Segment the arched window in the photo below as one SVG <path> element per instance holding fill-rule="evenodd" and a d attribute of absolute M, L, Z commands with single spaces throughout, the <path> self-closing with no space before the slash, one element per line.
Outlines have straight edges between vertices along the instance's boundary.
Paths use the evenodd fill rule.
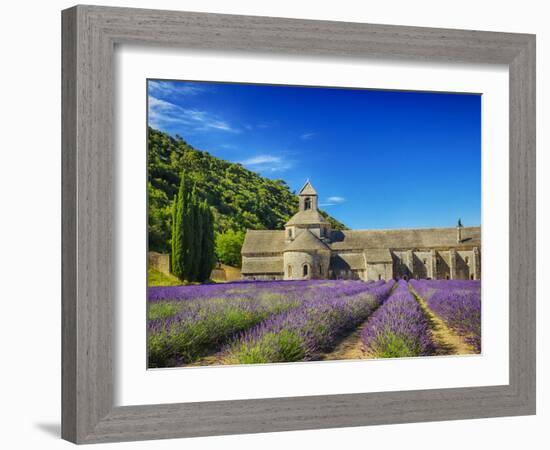
<path fill-rule="evenodd" d="M 288 265 L 287 270 L 288 277 L 291 278 L 292 276 L 292 266 L 290 265 Z"/>
<path fill-rule="evenodd" d="M 288 237 L 290 240 L 293 236 L 293 232 L 292 228 L 289 228 L 288 231 Z"/>
<path fill-rule="evenodd" d="M 323 272 L 322 269 L 322 264 L 319 264 L 319 273 L 321 276 Z"/>
<path fill-rule="evenodd" d="M 303 277 L 304 277 L 308 276 L 309 270 L 309 266 L 306 264 L 304 264 L 303 267 Z"/>
<path fill-rule="evenodd" d="M 304 202 L 304 209 L 306 210 L 311 209 L 311 198 L 309 197 L 307 197 Z"/>
<path fill-rule="evenodd" d="M 469 258 L 470 257 L 466 256 L 465 259 L 464 258 L 466 264 L 469 264 Z"/>

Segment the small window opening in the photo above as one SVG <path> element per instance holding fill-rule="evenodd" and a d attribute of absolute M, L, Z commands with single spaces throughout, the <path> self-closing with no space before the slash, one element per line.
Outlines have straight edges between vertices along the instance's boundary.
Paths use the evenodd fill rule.
<path fill-rule="evenodd" d="M 304 202 L 304 209 L 307 210 L 311 209 L 311 198 L 307 197 Z"/>
<path fill-rule="evenodd" d="M 304 277 L 308 275 L 308 266 L 306 263 L 303 267 L 303 275 Z"/>

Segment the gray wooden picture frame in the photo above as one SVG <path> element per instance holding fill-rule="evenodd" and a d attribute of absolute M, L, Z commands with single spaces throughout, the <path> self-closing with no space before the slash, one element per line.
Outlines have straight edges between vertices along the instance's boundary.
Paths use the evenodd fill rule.
<path fill-rule="evenodd" d="M 280 431 L 535 414 L 535 39 L 534 35 L 243 16 L 87 6 L 76 6 L 62 12 L 62 400 L 62 438 L 78 443 L 87 443 Z M 113 258 L 114 174 L 113 56 L 115 45 L 130 43 L 195 49 L 355 58 L 381 58 L 508 65 L 509 71 L 510 217 L 509 384 L 497 386 L 244 400 L 114 407 L 113 398 L 113 329 L 115 266 Z"/>

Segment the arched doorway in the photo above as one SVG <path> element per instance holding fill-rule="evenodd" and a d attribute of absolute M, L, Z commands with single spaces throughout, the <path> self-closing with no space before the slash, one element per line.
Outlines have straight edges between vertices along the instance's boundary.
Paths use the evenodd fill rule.
<path fill-rule="evenodd" d="M 309 273 L 309 266 L 308 264 L 304 264 L 302 268 L 303 273 L 302 275 L 303 277 L 307 277 Z"/>

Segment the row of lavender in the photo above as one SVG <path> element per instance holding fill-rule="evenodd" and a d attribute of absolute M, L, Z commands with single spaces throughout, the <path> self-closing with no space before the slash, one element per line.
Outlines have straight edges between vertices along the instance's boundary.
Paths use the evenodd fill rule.
<path fill-rule="evenodd" d="M 431 355 L 434 349 L 428 321 L 425 315 L 409 290 L 408 285 L 404 280 L 399 280 L 396 288 L 391 295 L 367 322 L 361 333 L 361 338 L 366 352 L 369 357 L 380 358 L 410 357 Z"/>
<path fill-rule="evenodd" d="M 226 344 L 235 340 L 240 333 L 266 322 L 272 317 L 290 316 L 297 317 L 305 311 L 303 305 L 323 304 L 338 300 L 345 304 L 347 299 L 371 290 L 375 291 L 382 283 L 366 284 L 354 281 L 339 282 L 333 281 L 307 281 L 309 282 L 238 283 L 221 285 L 170 287 L 149 290 L 148 333 L 149 367 L 169 367 L 190 363 L 210 353 L 217 351 Z"/>
<path fill-rule="evenodd" d="M 235 341 L 228 345 L 225 352 L 225 362 L 242 364 L 305 361 L 317 359 L 321 353 L 329 351 L 343 334 L 355 328 L 369 317 L 389 295 L 394 283 L 381 281 L 372 284 L 360 292 L 350 296 L 341 295 L 334 287 L 318 291 L 315 296 L 304 302 L 299 308 L 273 316 L 252 329 L 246 331 Z"/>
<path fill-rule="evenodd" d="M 412 280 L 411 284 L 414 289 L 426 302 L 429 308 L 446 322 L 449 327 L 462 336 L 477 352 L 481 352 L 481 285 L 479 280 L 456 280 L 452 281 L 440 280 Z"/>

